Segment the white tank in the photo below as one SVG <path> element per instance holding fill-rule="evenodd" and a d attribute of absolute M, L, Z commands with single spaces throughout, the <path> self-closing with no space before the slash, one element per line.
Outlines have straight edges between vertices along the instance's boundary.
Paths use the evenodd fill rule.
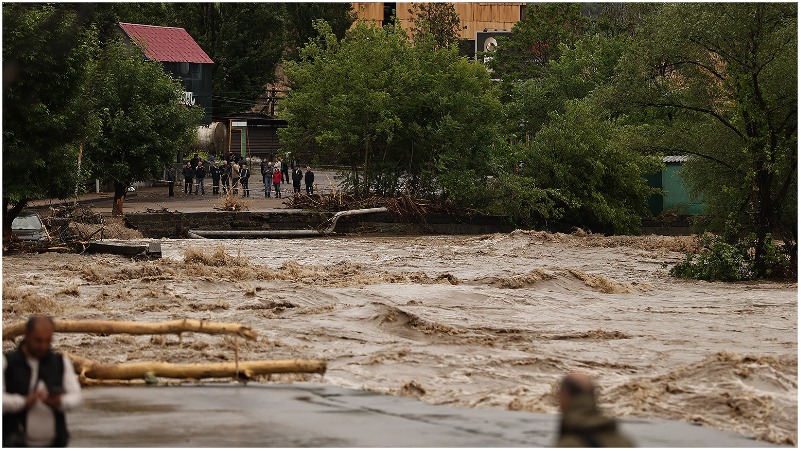
<path fill-rule="evenodd" d="M 207 126 L 199 126 L 197 133 L 197 144 L 200 149 L 212 155 L 223 155 L 227 150 L 227 129 L 223 123 L 217 122 L 213 122 Z"/>

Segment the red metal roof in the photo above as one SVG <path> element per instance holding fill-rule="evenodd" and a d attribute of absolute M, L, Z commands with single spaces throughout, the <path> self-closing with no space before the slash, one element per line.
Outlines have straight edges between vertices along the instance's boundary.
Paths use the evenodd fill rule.
<path fill-rule="evenodd" d="M 213 63 L 213 61 L 183 28 L 167 27 L 125 23 L 118 23 L 122 29 L 143 51 L 150 60 L 165 62 Z"/>

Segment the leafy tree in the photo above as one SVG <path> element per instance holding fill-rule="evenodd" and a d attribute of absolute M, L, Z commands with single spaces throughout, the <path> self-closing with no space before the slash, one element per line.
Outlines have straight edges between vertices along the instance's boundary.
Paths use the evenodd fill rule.
<path fill-rule="evenodd" d="M 520 82 L 511 83 L 511 95 L 506 105 L 506 114 L 510 126 L 514 129 L 523 128 L 526 134 L 532 135 L 549 122 L 552 113 L 564 113 L 568 101 L 584 98 L 596 89 L 605 86 L 611 82 L 617 62 L 630 44 L 630 40 L 622 36 L 608 37 L 601 35 L 588 35 L 577 40 L 572 46 L 562 45 L 559 58 L 549 62 L 547 69 L 541 76 Z"/>
<path fill-rule="evenodd" d="M 496 77 L 507 82 L 532 78 L 542 75 L 547 69 L 549 62 L 558 58 L 560 53 L 560 44 L 571 44 L 584 33 L 586 18 L 581 15 L 581 5 L 576 3 L 534 3 L 527 6 L 524 19 L 513 25 L 511 36 L 498 38 L 498 47 L 488 65 L 494 72 Z"/>
<path fill-rule="evenodd" d="M 109 42 L 87 68 L 91 82 L 87 91 L 99 116 L 100 134 L 87 145 L 87 154 L 96 172 L 113 181 L 115 189 L 113 215 L 122 215 L 124 197 L 127 187 L 132 182 L 157 176 L 174 158 L 177 153 L 187 148 L 194 140 L 195 127 L 203 117 L 202 108 L 188 108 L 180 104 L 181 87 L 164 72 L 160 63 L 144 60 L 138 51 L 132 51 L 121 42 Z"/>
<path fill-rule="evenodd" d="M 50 198 L 67 198 L 74 192 L 78 175 L 76 165 L 80 142 L 92 132 L 91 116 L 83 89 L 87 76 L 84 68 L 91 55 L 92 36 L 84 31 L 80 10 L 69 5 L 6 3 L 2 5 L 3 25 L 3 220 L 4 232 L 10 234 L 12 221 L 25 206 L 29 199 Z"/>
<path fill-rule="evenodd" d="M 405 189 L 429 196 L 447 187 L 437 183 L 446 179 L 445 173 L 475 170 L 483 174 L 488 170 L 486 154 L 497 134 L 497 117 L 500 106 L 487 73 L 483 67 L 458 56 L 455 48 L 436 49 L 428 46 L 414 46 L 400 27 L 381 28 L 361 22 L 342 39 L 338 40 L 326 23 L 318 23 L 321 38 L 311 42 L 301 50 L 299 62 L 286 62 L 286 73 L 293 87 L 280 114 L 288 120 L 288 128 L 279 131 L 282 140 L 290 150 L 298 150 L 312 143 L 317 145 L 322 157 L 335 159 L 351 168 L 351 181 L 356 192 L 363 194 L 370 192 L 392 194 Z"/>
<path fill-rule="evenodd" d="M 446 48 L 457 44 L 461 36 L 461 22 L 453 4 L 431 2 L 429 3 L 412 3 L 412 7 L 408 11 L 411 16 L 411 36 L 415 42 L 421 42 L 429 39 L 436 48 Z"/>
<path fill-rule="evenodd" d="M 582 3 L 582 14 L 590 18 L 587 29 L 588 34 L 600 34 L 606 36 L 618 36 L 625 35 L 632 36 L 642 24 L 647 16 L 657 8 L 659 4 L 651 3 L 609 2 L 611 3 Z"/>
<path fill-rule="evenodd" d="M 523 176 L 533 178 L 539 187 L 555 190 L 562 195 L 564 203 L 559 205 L 564 213 L 558 219 L 564 224 L 587 227 L 596 231 L 618 234 L 637 233 L 640 229 L 642 216 L 646 211 L 647 199 L 653 192 L 642 175 L 654 172 L 662 165 L 658 159 L 642 155 L 634 144 L 640 130 L 619 120 L 610 119 L 605 111 L 599 107 L 592 97 L 568 102 L 564 113 L 552 112 L 549 124 L 543 127 L 535 137 L 525 161 L 530 163 L 523 168 Z"/>
<path fill-rule="evenodd" d="M 665 4 L 647 20 L 630 51 L 622 59 L 612 102 L 624 113 L 646 112 L 666 118 L 658 124 L 663 151 L 694 156 L 686 167 L 685 178 L 696 193 L 703 196 L 710 212 L 716 219 L 716 228 L 724 230 L 733 244 L 753 232 L 754 276 L 761 277 L 767 273 L 768 248 L 766 236 L 781 231 L 795 260 L 796 255 L 797 201 L 797 5 L 786 3 L 729 3 L 723 4 Z"/>
<path fill-rule="evenodd" d="M 213 73 L 213 88 L 216 114 L 248 110 L 264 92 L 264 86 L 275 80 L 275 70 L 285 46 L 284 35 L 285 20 L 281 5 L 268 3 L 225 3 L 209 4 L 186 4 L 178 9 L 179 14 L 195 12 L 188 16 L 195 21 L 181 21 L 189 33 L 194 36 L 215 62 Z"/>
<path fill-rule="evenodd" d="M 133 23 L 150 25 L 175 26 L 178 21 L 176 8 L 179 4 L 163 2 L 104 2 L 100 3 L 90 3 L 82 4 L 98 34 L 99 42 L 106 42 L 118 38 L 120 31 L 118 26 L 119 22 Z"/>
<path fill-rule="evenodd" d="M 282 3 L 285 10 L 285 47 L 283 58 L 294 59 L 298 56 L 299 49 L 312 39 L 318 36 L 314 21 L 323 20 L 330 25 L 332 33 L 339 39 L 343 38 L 356 19 L 356 15 L 352 8 L 351 3 L 318 3 L 299 2 L 295 3 Z"/>

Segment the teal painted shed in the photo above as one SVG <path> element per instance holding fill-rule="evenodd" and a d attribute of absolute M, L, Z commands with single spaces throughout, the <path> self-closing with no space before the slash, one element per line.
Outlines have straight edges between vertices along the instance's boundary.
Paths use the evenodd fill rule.
<path fill-rule="evenodd" d="M 648 208 L 653 217 L 666 212 L 689 215 L 697 215 L 703 213 L 703 202 L 699 199 L 694 198 L 683 180 L 679 175 L 680 168 L 688 161 L 688 156 L 666 156 L 662 159 L 666 167 L 658 173 L 652 174 L 646 176 L 649 186 L 663 190 L 663 195 L 656 194 L 651 196 L 648 201 Z"/>

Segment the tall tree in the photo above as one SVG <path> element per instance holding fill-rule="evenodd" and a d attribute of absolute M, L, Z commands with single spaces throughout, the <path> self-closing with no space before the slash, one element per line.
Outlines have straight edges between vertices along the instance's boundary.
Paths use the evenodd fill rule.
<path fill-rule="evenodd" d="M 92 133 L 91 113 L 83 88 L 87 78 L 84 68 L 91 55 L 92 37 L 84 28 L 82 10 L 71 5 L 6 3 L 2 5 L 3 28 L 3 224 L 5 233 L 10 233 L 12 222 L 30 199 L 49 198 L 67 198 L 73 193 L 78 179 L 77 160 L 80 142 Z"/>
<path fill-rule="evenodd" d="M 285 19 L 282 5 L 273 3 L 218 3 L 213 5 L 216 11 L 211 10 L 209 4 L 188 4 L 178 9 L 179 17 L 183 17 L 182 11 L 194 9 L 194 22 L 187 20 L 184 24 L 188 31 L 201 42 L 215 63 L 213 71 L 213 88 L 215 108 L 215 114 L 235 112 L 248 110 L 264 92 L 264 86 L 275 80 L 275 69 L 280 60 L 285 44 L 284 35 Z"/>
<path fill-rule="evenodd" d="M 449 3 L 429 2 L 431 3 L 412 3 L 412 7 L 408 11 L 411 17 L 412 26 L 410 30 L 412 39 L 416 42 L 422 42 L 428 39 L 437 48 L 447 48 L 457 44 L 461 36 L 461 24 L 459 16 L 453 4 Z"/>
<path fill-rule="evenodd" d="M 727 225 L 735 237 L 754 233 L 756 277 L 765 274 L 768 235 L 779 230 L 791 244 L 797 242 L 797 5 L 788 3 L 709 3 L 705 4 L 665 4 L 651 17 L 638 35 L 634 47 L 622 58 L 613 99 L 616 104 L 625 106 L 621 112 L 651 111 L 666 117 L 661 135 L 664 148 L 668 151 L 692 156 L 686 172 L 688 182 L 705 200 L 711 213 Z"/>
<path fill-rule="evenodd" d="M 114 182 L 115 193 L 112 214 L 122 216 L 124 196 L 129 183 L 158 176 L 166 165 L 170 164 L 177 153 L 186 149 L 194 140 L 195 128 L 202 118 L 203 112 L 201 108 L 188 108 L 181 104 L 181 87 L 164 72 L 160 63 L 145 60 L 136 48 L 131 49 L 121 42 L 109 42 L 99 53 L 88 68 L 90 79 L 88 94 L 92 99 L 99 116 L 100 135 L 87 144 L 87 155 L 97 173 Z"/>
<path fill-rule="evenodd" d="M 596 89 L 611 83 L 618 61 L 630 44 L 630 39 L 624 36 L 606 36 L 598 34 L 580 37 L 572 46 L 562 45 L 559 58 L 550 62 L 546 70 L 538 77 L 522 81 L 511 83 L 511 94 L 506 105 L 506 115 L 510 128 L 519 129 L 528 137 L 533 135 L 548 123 L 553 113 L 564 113 L 568 101 L 584 98 Z"/>
<path fill-rule="evenodd" d="M 421 194 L 433 194 L 438 176 L 447 172 L 483 168 L 488 159 L 485 154 L 496 136 L 499 104 L 486 70 L 480 65 L 459 57 L 456 48 L 435 49 L 428 46 L 414 46 L 400 27 L 386 29 L 361 22 L 341 40 L 337 39 L 325 22 L 319 23 L 321 38 L 311 42 L 301 51 L 300 61 L 287 63 L 286 72 L 293 88 L 286 100 L 282 116 L 288 120 L 288 127 L 278 132 L 290 150 L 299 150 L 314 141 L 323 157 L 334 158 L 351 168 L 351 180 L 358 194 L 374 192 L 390 195 L 410 186 Z M 399 181 L 409 179 L 407 187 L 399 186 Z"/>
<path fill-rule="evenodd" d="M 299 2 L 282 4 L 285 11 L 285 49 L 283 57 L 289 59 L 297 58 L 299 50 L 311 39 L 317 37 L 315 26 L 316 20 L 324 20 L 331 28 L 332 33 L 339 39 L 343 38 L 356 19 L 356 15 L 352 8 L 351 3 L 318 3 Z"/>

